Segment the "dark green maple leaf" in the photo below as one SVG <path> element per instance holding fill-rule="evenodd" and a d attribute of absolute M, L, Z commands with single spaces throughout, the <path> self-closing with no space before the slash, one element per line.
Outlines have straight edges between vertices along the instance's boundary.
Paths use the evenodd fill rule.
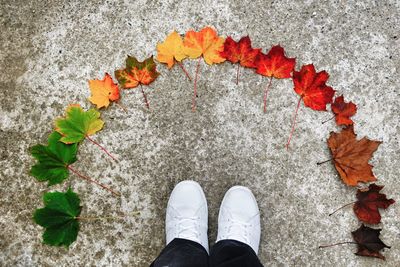
<path fill-rule="evenodd" d="M 54 132 L 49 135 L 48 141 L 48 145 L 46 146 L 40 144 L 34 146 L 30 149 L 31 155 L 39 161 L 31 168 L 30 174 L 35 177 L 39 181 L 48 181 L 48 186 L 60 183 L 67 178 L 69 174 L 68 165 L 72 164 L 77 160 L 76 156 L 77 152 L 77 144 L 73 144 L 69 145 L 59 141 L 62 136 L 58 132 Z"/>
<path fill-rule="evenodd" d="M 45 228 L 45 232 L 43 234 L 43 243 L 54 246 L 63 246 L 67 247 L 76 240 L 79 229 L 79 223 L 77 218 L 81 211 L 80 200 L 77 194 L 70 189 L 66 192 L 50 192 L 44 194 L 43 199 L 45 207 L 38 209 L 34 212 L 33 218 L 36 223 Z"/>

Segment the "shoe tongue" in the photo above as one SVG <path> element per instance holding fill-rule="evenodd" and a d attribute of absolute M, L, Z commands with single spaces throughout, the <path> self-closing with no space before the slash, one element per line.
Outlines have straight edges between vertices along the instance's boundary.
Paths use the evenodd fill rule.
<path fill-rule="evenodd" d="M 195 229 L 195 222 L 192 220 L 182 220 L 182 222 L 180 224 L 181 227 L 185 229 L 191 229 Z M 188 230 L 190 231 L 192 230 Z"/>
<path fill-rule="evenodd" d="M 245 221 L 249 219 L 248 217 L 249 216 L 243 213 L 244 212 L 231 211 L 230 213 L 232 220 L 241 222 L 242 223 L 246 223 L 249 221 Z"/>

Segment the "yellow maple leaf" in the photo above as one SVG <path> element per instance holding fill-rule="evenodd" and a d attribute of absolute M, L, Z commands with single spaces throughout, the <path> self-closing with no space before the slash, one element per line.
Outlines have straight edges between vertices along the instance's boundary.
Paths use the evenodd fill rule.
<path fill-rule="evenodd" d="M 202 56 L 207 64 L 221 63 L 225 61 L 225 58 L 221 57 L 220 53 L 224 50 L 224 38 L 218 36 L 216 31 L 210 27 L 204 27 L 201 31 L 197 32 L 191 30 L 186 33 L 183 43 L 184 48 L 184 52 L 192 59 Z"/>
<path fill-rule="evenodd" d="M 104 79 L 102 80 L 89 80 L 89 87 L 91 92 L 91 96 L 89 99 L 89 101 L 97 106 L 97 108 L 106 107 L 110 106 L 109 105 L 110 101 L 115 101 L 119 99 L 119 90 L 118 85 L 114 83 L 111 76 L 107 73 L 106 72 Z"/>
<path fill-rule="evenodd" d="M 168 35 L 163 43 L 158 43 L 157 46 L 157 60 L 162 63 L 166 63 L 168 66 L 168 68 L 170 68 L 174 65 L 175 61 L 179 62 L 186 58 L 187 56 L 184 51 L 183 42 L 183 41 L 180 35 L 175 31 L 172 32 L 172 33 Z"/>

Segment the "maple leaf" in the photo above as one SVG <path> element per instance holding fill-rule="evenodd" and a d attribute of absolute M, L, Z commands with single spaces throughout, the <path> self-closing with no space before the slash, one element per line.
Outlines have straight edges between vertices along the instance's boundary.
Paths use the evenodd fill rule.
<path fill-rule="evenodd" d="M 376 257 L 385 260 L 385 257 L 379 251 L 385 248 L 391 248 L 383 243 L 379 237 L 381 229 L 375 229 L 365 226 L 363 223 L 358 230 L 352 232 L 352 235 L 358 246 L 358 251 L 354 254 L 361 256 Z"/>
<path fill-rule="evenodd" d="M 329 147 L 332 155 L 332 160 L 341 178 L 345 184 L 352 186 L 356 186 L 358 182 L 366 182 L 377 181 L 372 171 L 372 165 L 368 164 L 369 159 L 371 158 L 373 153 L 381 143 L 380 141 L 376 141 L 370 140 L 365 137 L 358 141 L 354 132 L 353 125 L 341 130 L 340 133 L 331 132 L 328 140 L 327 141 Z"/>
<path fill-rule="evenodd" d="M 118 85 L 114 83 L 111 76 L 107 73 L 106 72 L 104 79 L 102 80 L 90 80 L 88 81 L 90 90 L 91 90 L 91 96 L 89 99 L 89 101 L 97 106 L 97 108 L 108 107 L 110 102 L 110 101 L 114 101 L 118 100 L 120 96 L 119 91 Z"/>
<path fill-rule="evenodd" d="M 359 250 L 354 254 L 361 256 L 376 257 L 385 260 L 385 257 L 379 251 L 385 248 L 391 248 L 384 244 L 379 237 L 381 229 L 374 229 L 366 226 L 365 227 L 363 223 L 358 229 L 352 232 L 352 235 L 355 242 L 348 241 L 344 242 L 341 242 L 329 245 L 322 245 L 318 248 L 326 248 L 339 245 L 348 244 L 357 244 Z"/>
<path fill-rule="evenodd" d="M 331 87 L 326 85 L 329 75 L 326 71 L 322 71 L 317 73 L 313 64 L 303 65 L 299 72 L 295 71 L 293 73 L 294 91 L 300 95 L 295 112 L 293 117 L 292 124 L 291 132 L 286 146 L 288 149 L 292 137 L 297 116 L 301 101 L 303 99 L 304 105 L 314 110 L 321 111 L 326 111 L 326 105 L 333 102 L 332 101 L 335 91 Z"/>
<path fill-rule="evenodd" d="M 353 209 L 359 220 L 369 224 L 377 224 L 381 222 L 381 217 L 378 208 L 386 209 L 392 204 L 396 202 L 392 199 L 387 199 L 385 194 L 381 194 L 380 191 L 384 186 L 379 186 L 375 184 L 370 184 L 368 190 L 364 191 L 359 189 L 356 194 L 357 200 L 353 207 Z"/>
<path fill-rule="evenodd" d="M 63 135 L 55 131 L 49 135 L 47 146 L 39 144 L 30 148 L 30 152 L 34 158 L 38 161 L 30 170 L 30 174 L 36 178 L 39 182 L 48 181 L 48 186 L 62 183 L 69 175 L 69 170 L 80 178 L 97 185 L 119 197 L 120 193 L 114 191 L 105 185 L 82 174 L 70 165 L 77 161 L 77 143 L 70 144 L 66 144 L 60 141 Z"/>
<path fill-rule="evenodd" d="M 66 144 L 77 143 L 81 141 L 87 137 L 94 134 L 103 128 L 104 122 L 100 118 L 100 114 L 97 110 L 93 109 L 87 110 L 89 111 L 84 111 L 80 105 L 73 104 L 69 106 L 66 110 L 66 117 L 56 119 L 55 124 L 56 128 L 55 130 L 63 136 L 59 141 L 66 143 Z"/>
<path fill-rule="evenodd" d="M 210 27 L 205 27 L 198 32 L 191 30 L 187 31 L 183 42 L 185 54 L 189 56 L 190 59 L 199 58 L 197 63 L 194 84 L 194 92 L 192 100 L 192 111 L 195 111 L 196 107 L 197 87 L 197 80 L 200 64 L 201 56 L 203 57 L 206 63 L 210 65 L 216 63 L 221 63 L 225 61 L 225 58 L 221 57 L 221 53 L 224 49 L 224 38 L 218 36 L 216 31 Z"/>
<path fill-rule="evenodd" d="M 238 65 L 236 79 L 236 84 L 238 84 L 240 67 L 241 66 L 249 68 L 256 68 L 255 60 L 256 56 L 260 53 L 261 49 L 255 49 L 251 47 L 251 41 L 249 36 L 242 37 L 238 42 L 235 42 L 230 36 L 225 39 L 224 45 L 224 50 L 219 54 L 223 57 L 232 63 L 239 63 Z"/>
<path fill-rule="evenodd" d="M 104 122 L 100 118 L 100 114 L 97 110 L 93 109 L 89 109 L 88 111 L 84 111 L 80 105 L 73 104 L 69 106 L 66 110 L 66 114 L 65 118 L 60 118 L 56 119 L 55 124 L 55 130 L 60 133 L 62 137 L 60 141 L 68 144 L 81 142 L 84 138 L 88 140 L 97 146 L 102 150 L 109 156 L 114 160 L 117 161 L 105 148 L 91 138 L 90 139 L 90 135 L 92 135 L 103 128 Z"/>
<path fill-rule="evenodd" d="M 329 74 L 325 71 L 323 71 L 316 73 L 315 68 L 313 64 L 303 65 L 300 71 L 294 71 L 293 75 L 294 89 L 296 93 L 300 95 L 304 102 L 305 106 L 309 107 L 314 110 L 321 110 L 326 111 L 326 104 L 331 103 L 335 91 L 330 87 L 325 84 L 329 77 Z"/>
<path fill-rule="evenodd" d="M 45 207 L 38 209 L 34 212 L 33 218 L 36 223 L 45 228 L 45 232 L 43 234 L 43 243 L 54 246 L 62 246 L 69 247 L 77 238 L 79 230 L 79 223 L 77 218 L 81 211 L 80 200 L 77 194 L 75 193 L 69 188 L 67 192 L 54 192 L 44 193 L 43 200 Z"/>
<path fill-rule="evenodd" d="M 191 80 L 190 76 L 184 67 L 181 61 L 187 57 L 184 50 L 183 41 L 180 35 L 175 31 L 174 31 L 168 35 L 163 43 L 158 43 L 157 46 L 157 58 L 156 58 L 159 62 L 167 64 L 169 70 L 176 62 L 180 66 L 183 71 L 188 79 Z"/>
<path fill-rule="evenodd" d="M 229 61 L 233 63 L 239 63 L 241 66 L 249 68 L 256 68 L 255 60 L 256 56 L 260 53 L 261 49 L 255 49 L 251 47 L 251 41 L 249 36 L 242 37 L 238 42 L 235 42 L 229 35 L 224 42 L 224 50 L 219 54 L 224 58 Z"/>
<path fill-rule="evenodd" d="M 340 96 L 335 98 L 335 101 L 331 105 L 332 112 L 335 114 L 336 124 L 339 125 L 344 125 L 348 126 L 353 124 L 353 121 L 348 117 L 350 117 L 356 114 L 357 110 L 357 107 L 353 102 L 345 103 L 343 95 Z"/>
<path fill-rule="evenodd" d="M 256 66 L 256 73 L 269 77 L 278 78 L 276 79 L 290 78 L 295 66 L 296 60 L 295 58 L 290 58 L 286 57 L 284 49 L 280 45 L 276 45 L 271 48 L 267 54 L 259 53 L 256 58 L 255 62 Z"/>
<path fill-rule="evenodd" d="M 124 89 L 136 88 L 139 84 L 147 85 L 153 82 L 157 78 L 160 73 L 156 71 L 156 65 L 152 56 L 146 59 L 142 62 L 140 62 L 134 57 L 128 56 L 126 60 L 126 69 L 116 70 L 115 75 L 118 81 Z"/>
<path fill-rule="evenodd" d="M 294 91 L 299 94 L 305 105 L 306 106 L 314 110 L 322 111 L 326 111 L 326 104 L 332 103 L 332 99 L 334 95 L 335 91 L 330 87 L 326 85 L 329 75 L 326 71 L 322 71 L 317 73 L 313 64 L 303 65 L 299 72 L 295 71 L 293 73 Z"/>
<path fill-rule="evenodd" d="M 33 146 L 30 150 L 31 155 L 38 160 L 38 163 L 34 165 L 31 169 L 30 174 L 35 177 L 39 181 L 48 181 L 49 186 L 63 182 L 67 178 L 69 174 L 68 165 L 69 165 L 77 161 L 76 155 L 77 153 L 77 143 L 69 145 L 59 141 L 62 136 L 58 132 L 54 132 L 49 135 L 48 141 L 48 146 L 40 145 L 40 144 Z"/>
<path fill-rule="evenodd" d="M 183 42 L 183 41 L 180 35 L 175 31 L 172 32 L 172 33 L 168 35 L 163 43 L 158 43 L 157 46 L 157 60 L 162 63 L 166 63 L 169 69 L 170 68 L 178 61 L 179 62 L 186 58 L 187 56 L 184 51 Z"/>
<path fill-rule="evenodd" d="M 226 60 L 220 54 L 224 48 L 224 38 L 218 36 L 216 31 L 210 27 L 205 27 L 198 32 L 191 30 L 187 31 L 183 42 L 185 54 L 189 56 L 192 59 L 198 58 L 202 56 L 207 64 L 221 63 Z"/>
<path fill-rule="evenodd" d="M 285 56 L 284 50 L 281 46 L 277 45 L 272 47 L 267 54 L 259 53 L 258 54 L 255 60 L 256 68 L 256 73 L 260 74 L 264 76 L 270 77 L 269 82 L 266 88 L 265 88 L 263 100 L 264 106 L 264 114 L 266 111 L 267 95 L 272 83 L 273 78 L 281 79 L 286 78 L 290 78 L 295 66 L 296 58 L 289 58 Z"/>
<path fill-rule="evenodd" d="M 142 62 L 140 62 L 134 57 L 128 56 L 126 60 L 126 69 L 116 70 L 115 75 L 118 81 L 122 88 L 127 89 L 134 88 L 140 85 L 148 85 L 156 79 L 160 73 L 156 69 L 156 65 L 152 56 L 146 59 Z M 142 86 L 141 88 L 142 94 L 147 108 L 149 109 L 149 103 L 146 95 Z"/>

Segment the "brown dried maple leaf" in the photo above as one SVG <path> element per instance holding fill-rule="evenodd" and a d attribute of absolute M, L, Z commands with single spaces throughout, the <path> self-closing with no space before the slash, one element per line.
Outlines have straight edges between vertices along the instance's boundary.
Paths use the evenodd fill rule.
<path fill-rule="evenodd" d="M 352 235 L 358 246 L 358 251 L 354 254 L 361 256 L 376 257 L 385 260 L 385 257 L 379 251 L 385 248 L 391 248 L 383 243 L 379 237 L 381 229 L 375 229 L 365 226 L 363 223 L 358 230 L 352 232 Z"/>
<path fill-rule="evenodd" d="M 381 217 L 378 208 L 382 208 L 385 209 L 395 202 L 393 199 L 387 199 L 385 194 L 381 194 L 380 191 L 384 186 L 379 186 L 375 184 L 370 184 L 368 190 L 364 191 L 360 190 L 357 191 L 357 197 L 358 201 L 354 204 L 353 209 L 359 220 L 369 224 L 377 224 L 381 222 Z"/>
<path fill-rule="evenodd" d="M 332 154 L 332 159 L 334 162 L 335 167 L 344 183 L 351 186 L 356 186 L 360 182 L 366 182 L 377 181 L 372 171 L 373 166 L 368 163 L 369 159 L 371 158 L 373 153 L 381 143 L 380 141 L 376 141 L 370 140 L 365 137 L 360 140 L 355 139 L 357 136 L 354 132 L 353 126 L 349 126 L 341 131 L 340 133 L 331 132 L 330 136 L 327 142 Z"/>

